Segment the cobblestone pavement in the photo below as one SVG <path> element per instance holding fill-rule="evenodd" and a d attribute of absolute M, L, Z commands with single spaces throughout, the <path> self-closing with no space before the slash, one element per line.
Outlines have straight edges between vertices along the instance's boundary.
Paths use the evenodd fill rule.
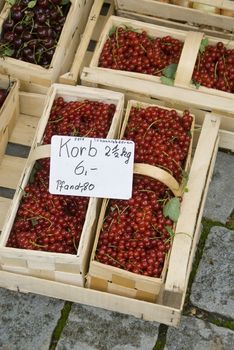
<path fill-rule="evenodd" d="M 0 350 L 7 350 L 119 350 L 227 350 L 234 349 L 234 254 L 233 250 L 234 232 L 234 156 L 223 152 L 219 151 L 209 192 L 204 213 L 201 238 L 189 284 L 188 294 L 180 326 L 178 329 L 153 322 L 144 321 L 131 316 L 123 315 L 118 313 L 31 294 L 23 294 L 10 291 L 0 288 Z"/>

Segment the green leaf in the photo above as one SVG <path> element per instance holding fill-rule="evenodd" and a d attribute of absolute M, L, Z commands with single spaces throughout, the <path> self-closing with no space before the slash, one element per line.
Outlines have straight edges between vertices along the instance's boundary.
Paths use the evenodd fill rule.
<path fill-rule="evenodd" d="M 194 80 L 192 80 L 192 84 L 195 85 L 196 89 L 200 89 L 198 88 L 202 85 L 201 84 Z"/>
<path fill-rule="evenodd" d="M 8 48 L 9 47 L 5 48 L 2 54 L 2 56 L 6 56 L 11 57 L 13 55 L 14 51 L 14 49 Z"/>
<path fill-rule="evenodd" d="M 13 6 L 16 2 L 16 0 L 6 0 L 6 3 L 10 5 L 11 6 Z"/>
<path fill-rule="evenodd" d="M 37 225 L 38 223 L 37 219 L 35 218 L 31 218 L 30 220 L 33 227 Z"/>
<path fill-rule="evenodd" d="M 189 173 L 187 171 L 183 170 L 182 171 L 182 175 L 184 179 L 188 180 L 189 176 Z"/>
<path fill-rule="evenodd" d="M 138 33 L 138 30 L 134 28 L 133 27 L 128 25 L 124 25 L 125 30 L 128 31 L 134 32 Z"/>
<path fill-rule="evenodd" d="M 20 185 L 19 188 L 23 195 L 23 197 L 27 197 L 28 195 L 28 193 L 24 191 L 24 190 Z"/>
<path fill-rule="evenodd" d="M 189 192 L 185 190 L 189 179 L 189 173 L 187 171 L 183 170 L 182 171 L 182 177 L 183 175 L 182 183 L 182 187 L 184 191 L 185 192 Z"/>
<path fill-rule="evenodd" d="M 33 0 L 29 2 L 27 6 L 29 8 L 34 8 L 37 2 L 37 0 Z"/>
<path fill-rule="evenodd" d="M 174 79 L 168 78 L 164 76 L 161 76 L 160 79 L 162 83 L 169 86 L 173 86 L 174 84 Z"/>
<path fill-rule="evenodd" d="M 169 217 L 172 221 L 177 222 L 180 214 L 180 202 L 178 198 L 177 197 L 173 197 L 175 198 L 170 199 L 163 208 L 163 213 L 165 217 Z"/>
<path fill-rule="evenodd" d="M 173 238 L 175 234 L 175 233 L 170 226 L 167 226 L 165 227 L 168 233 L 169 233 L 171 238 Z"/>
<path fill-rule="evenodd" d="M 69 0 L 62 0 L 60 4 L 61 5 L 66 5 L 71 1 Z"/>
<path fill-rule="evenodd" d="M 113 26 L 110 30 L 108 35 L 111 36 L 116 32 L 117 28 L 116 26 Z"/>
<path fill-rule="evenodd" d="M 142 107 L 140 103 L 137 103 L 137 105 L 135 107 L 138 111 L 142 109 Z M 134 127 L 134 129 L 135 129 L 135 128 Z"/>
<path fill-rule="evenodd" d="M 162 70 L 164 76 L 168 78 L 174 79 L 175 77 L 176 72 L 178 65 L 178 64 L 173 63 L 169 65 L 164 68 L 163 71 Z"/>
<path fill-rule="evenodd" d="M 35 179 L 35 176 L 39 169 L 41 169 L 41 166 L 37 161 L 34 165 L 34 166 L 30 174 L 29 181 L 29 183 L 33 183 Z"/>
<path fill-rule="evenodd" d="M 209 43 L 208 38 L 205 38 L 201 40 L 200 49 L 199 47 L 199 52 L 202 53 L 204 52 L 206 47 L 208 44 Z"/>

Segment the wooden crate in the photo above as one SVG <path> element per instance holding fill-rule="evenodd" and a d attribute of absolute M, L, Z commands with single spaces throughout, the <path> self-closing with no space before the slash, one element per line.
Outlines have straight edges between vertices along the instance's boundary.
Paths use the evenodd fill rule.
<path fill-rule="evenodd" d="M 93 0 L 71 0 L 71 5 L 68 13 L 51 63 L 48 69 L 35 64 L 22 61 L 9 57 L 0 58 L 0 73 L 9 74 L 17 78 L 21 81 L 21 89 L 24 91 L 36 92 L 41 93 L 46 93 L 51 84 L 57 81 L 60 75 L 61 75 L 68 71 L 73 60 L 77 47 L 86 24 L 89 12 L 93 2 Z M 3 21 L 8 17 L 10 6 L 6 3 L 1 13 L 0 20 L 0 32 L 1 34 Z"/>
<path fill-rule="evenodd" d="M 111 16 L 104 27 L 93 56 L 89 66 L 91 72 L 96 75 L 98 83 L 99 81 L 98 76 L 103 74 L 115 75 L 116 79 L 120 76 L 133 78 L 137 79 L 140 84 L 141 79 L 155 83 L 155 88 L 161 88 L 157 85 L 161 84 L 160 77 L 147 74 L 117 70 L 99 67 L 99 59 L 105 43 L 109 35 L 110 30 L 114 27 L 125 26 L 131 27 L 138 32 L 146 31 L 150 37 L 162 37 L 167 35 L 171 35 L 175 38 L 184 42 L 183 48 L 176 73 L 174 84 L 175 87 L 179 87 L 191 89 L 195 92 L 199 91 L 200 92 L 210 94 L 229 99 L 234 103 L 233 94 L 221 91 L 216 89 L 212 89 L 201 86 L 197 89 L 194 85 L 191 84 L 192 76 L 200 45 L 203 38 L 203 33 L 195 32 L 187 32 L 178 30 L 149 24 L 116 16 Z M 220 41 L 218 38 L 208 37 L 209 44 L 214 45 Z M 230 49 L 234 49 L 234 44 L 223 39 L 223 44 L 228 44 Z"/>
<path fill-rule="evenodd" d="M 194 146 L 197 146 L 192 167 L 193 171 L 190 172 L 189 193 L 195 194 L 193 204 L 185 195 L 184 199 L 191 207 L 186 206 L 187 210 L 191 209 L 194 219 L 198 207 L 198 213 L 192 242 L 189 238 L 184 249 L 190 251 L 189 257 L 186 254 L 186 261 L 176 259 L 175 253 L 171 252 L 170 264 L 176 263 L 175 267 L 176 273 L 170 279 L 166 278 L 164 287 L 165 291 L 160 297 L 158 303 L 154 303 L 143 301 L 99 291 L 37 277 L 2 270 L 0 265 L 0 287 L 21 292 L 29 292 L 99 307 L 135 316 L 146 320 L 159 322 L 173 326 L 178 326 L 182 312 L 187 284 L 199 236 L 199 228 L 208 188 L 211 178 L 218 146 L 228 149 L 234 149 L 234 127 L 232 117 L 221 116 L 221 129 L 218 134 L 220 140 L 216 140 L 213 151 L 209 147 L 204 155 L 204 142 L 214 141 L 216 124 L 212 122 L 205 111 L 192 107 L 191 112 L 196 115 L 197 123 L 201 125 L 205 119 L 201 137 L 197 145 L 200 127 L 195 129 Z M 20 91 L 20 114 L 9 140 L 10 142 L 28 146 L 32 144 L 34 132 L 45 105 L 45 95 L 24 92 Z M 16 189 L 26 159 L 5 155 L 0 170 L 0 187 Z M 139 101 L 143 101 L 181 109 L 188 108 L 188 104 L 171 99 L 165 101 L 152 99 L 147 96 L 126 92 L 126 97 L 138 97 Z M 7 210 L 12 201 L 2 196 L 0 200 L 0 231 L 7 214 Z M 197 181 L 204 184 L 200 204 L 199 201 L 201 188 Z M 177 235 L 174 244 L 179 240 L 181 235 Z M 200 159 L 200 162 L 195 162 L 195 159 Z M 188 214 L 183 211 L 184 216 Z M 179 268 L 181 272 L 178 277 Z M 179 265 L 183 263 L 183 268 Z M 212 133 L 209 132 L 212 127 Z M 172 259 L 174 254 L 174 262 Z"/>
<path fill-rule="evenodd" d="M 124 75 L 109 74 L 109 70 L 103 70 L 101 74 L 98 74 L 96 68 L 89 67 L 93 54 L 93 48 L 99 39 L 104 26 L 111 15 L 115 14 L 115 7 L 112 0 L 108 0 L 110 3 L 103 0 L 96 0 L 91 10 L 87 25 L 80 44 L 78 47 L 74 60 L 69 72 L 61 76 L 59 82 L 67 84 L 76 85 L 80 80 L 85 85 L 96 86 L 108 88 L 123 92 L 128 100 L 128 95 L 131 95 L 130 98 L 137 99 L 142 98 L 142 101 L 153 99 L 160 99 L 169 103 L 168 107 L 182 109 L 186 108 L 188 100 L 190 107 L 198 109 L 201 111 L 220 112 L 223 120 L 225 114 L 231 117 L 234 113 L 234 100 L 223 96 L 209 95 L 209 99 L 204 91 L 193 89 L 173 86 L 175 87 L 168 86 L 151 81 L 139 80 L 129 76 L 127 79 Z M 234 131 L 229 122 L 223 127 L 226 131 Z M 142 19 L 141 17 L 134 14 L 133 18 Z"/>
<path fill-rule="evenodd" d="M 144 320 L 155 321 L 173 326 L 178 326 L 180 321 L 183 307 L 186 289 L 199 235 L 200 222 L 208 189 L 209 184 L 212 174 L 218 147 L 218 137 L 219 118 L 208 113 L 205 119 L 198 143 L 195 137 L 194 142 L 196 149 L 191 168 L 189 182 L 188 184 L 190 191 L 185 195 L 181 215 L 181 223 L 187 216 L 187 224 L 190 228 L 187 232 L 191 234 L 192 239 L 183 235 L 179 235 L 175 236 L 175 247 L 172 251 L 169 265 L 175 263 L 176 273 L 169 278 L 167 274 L 163 292 L 157 303 L 148 302 L 81 287 L 44 279 L 38 278 L 31 276 L 22 275 L 0 270 L 0 286 L 6 288 L 20 292 L 30 292 L 98 307 L 120 312 L 126 314 L 133 315 Z M 176 246 L 178 238 L 180 241 L 180 250 L 183 246 L 184 256 Z M 178 271 L 178 266 L 182 265 L 183 264 L 182 272 Z M 179 260 L 175 259 L 175 253 L 179 254 Z M 192 202 L 189 196 L 194 197 Z M 208 152 L 204 153 L 204 147 Z"/>
<path fill-rule="evenodd" d="M 19 84 L 18 80 L 12 78 L 4 75 L 0 75 L 0 89 L 10 89 L 6 98 L 0 110 L 0 163 L 4 154 L 8 140 L 11 134 L 15 124 L 17 117 L 19 113 Z"/>
<path fill-rule="evenodd" d="M 16 144 L 23 148 L 31 146 L 38 122 L 43 110 L 45 99 L 45 95 L 44 95 L 19 91 L 19 113 L 16 114 L 15 121 L 13 124 L 13 128 L 11 133 L 7 135 L 6 143 Z M 15 191 L 19 182 L 21 174 L 27 160 L 16 153 L 12 155 L 4 153 L 0 165 L 0 188 L 6 188 Z M 1 193 L 0 198 L 0 230 L 2 230 L 5 219 L 12 200 Z"/>
<path fill-rule="evenodd" d="M 227 1 L 219 0 L 205 0 L 183 1 L 178 1 L 173 4 L 173 1 L 165 2 L 154 0 L 143 0 L 139 1 L 135 0 L 115 0 L 116 7 L 123 15 L 123 12 L 131 14 L 132 13 L 136 13 L 153 17 L 159 17 L 167 20 L 168 24 L 172 23 L 175 27 L 177 22 L 185 23 L 187 22 L 201 28 L 208 27 L 227 30 L 231 32 L 233 31 L 233 23 L 234 5 L 232 1 L 226 0 Z M 206 5 L 211 6 L 210 12 L 194 8 L 191 7 L 198 7 L 202 5 Z M 185 4 L 179 7 L 178 3 Z"/>
<path fill-rule="evenodd" d="M 148 74 L 144 74 L 135 72 L 131 72 L 120 70 L 115 70 L 107 68 L 103 68 L 98 66 L 101 53 L 104 45 L 109 36 L 110 31 L 115 27 L 125 26 L 131 28 L 132 28 L 140 34 L 144 29 L 150 37 L 159 37 L 161 38 L 168 35 L 172 35 L 176 39 L 185 42 L 188 35 L 188 33 L 184 31 L 178 30 L 173 30 L 173 31 L 169 28 L 153 25 L 146 23 L 125 18 L 116 16 L 110 16 L 102 31 L 89 66 L 91 68 L 95 68 L 97 73 L 99 72 L 106 71 L 110 74 L 120 74 L 128 77 L 132 77 L 149 81 L 152 81 L 156 83 L 160 83 L 160 77 Z M 201 38 L 202 40 L 203 35 L 202 33 L 198 34 L 198 38 L 196 35 L 198 33 L 194 33 L 195 37 L 194 40 L 199 42 L 194 43 L 199 49 Z"/>
<path fill-rule="evenodd" d="M 6 244 L 23 194 L 23 190 L 27 184 L 36 159 L 47 157 L 50 155 L 50 145 L 38 146 L 41 142 L 50 113 L 51 108 L 55 98 L 62 96 L 66 101 L 90 99 L 96 101 L 102 101 L 108 103 L 112 103 L 116 105 L 116 110 L 108 135 L 109 138 L 114 138 L 119 130 L 123 106 L 123 95 L 119 93 L 77 86 L 77 87 L 66 86 L 59 84 L 54 84 L 49 91 L 43 112 L 32 145 L 31 150 L 23 171 L 19 178 L 19 182 L 16 188 L 16 192 L 4 222 L 0 242 L 0 253 L 1 267 L 3 270 L 67 283 L 77 285 L 82 285 L 87 268 L 87 263 L 97 216 L 100 200 L 93 198 L 90 199 L 77 253 L 77 255 L 35 251 L 6 247 Z"/>
<path fill-rule="evenodd" d="M 96 251 L 100 234 L 104 219 L 106 215 L 106 211 L 108 204 L 108 200 L 105 199 L 103 202 L 98 222 L 96 235 L 91 256 L 87 280 L 87 284 L 89 288 L 100 290 L 116 294 L 127 296 L 138 299 L 153 302 L 157 301 L 159 295 L 166 277 L 167 267 L 169 257 L 166 258 L 161 276 L 158 278 L 149 277 L 137 274 L 118 268 L 101 263 L 95 260 Z M 168 172 L 158 167 L 146 164 L 134 163 L 134 174 L 138 174 L 150 177 L 160 181 L 170 189 L 174 196 L 182 197 L 184 190 L 184 182 L 180 183 Z M 131 100 L 128 103 L 121 131 L 120 138 L 123 138 L 128 121 L 131 109 L 134 107 L 140 108 L 155 107 L 161 107 L 154 104 L 141 103 L 138 101 Z M 191 141 L 183 171 L 189 172 L 193 141 L 193 135 L 195 119 L 193 114 L 193 120 L 191 128 Z M 177 111 L 178 115 L 182 116 L 183 112 L 178 110 Z M 175 224 L 174 228 L 175 232 L 178 232 Z M 164 109 L 171 110 L 170 108 L 163 107 Z"/>

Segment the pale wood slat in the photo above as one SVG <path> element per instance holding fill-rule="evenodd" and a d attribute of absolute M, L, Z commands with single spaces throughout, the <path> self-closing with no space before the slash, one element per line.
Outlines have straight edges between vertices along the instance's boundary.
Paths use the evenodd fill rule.
<path fill-rule="evenodd" d="M 0 165 L 0 186 L 2 187 L 16 189 L 18 183 L 22 173 L 26 160 L 27 159 L 22 158 L 5 155 L 3 158 L 2 162 Z"/>
<path fill-rule="evenodd" d="M 210 163 L 216 142 L 220 124 L 220 119 L 218 115 L 212 114 L 207 114 L 205 118 L 193 161 L 190 171 L 189 179 L 187 184 L 189 191 L 185 193 L 182 202 L 180 215 L 177 224 L 170 257 L 167 276 L 165 286 L 165 290 L 181 293 L 185 291 L 186 287 L 187 268 L 194 234 L 194 229 L 200 209 L 201 200 L 209 169 Z"/>
<path fill-rule="evenodd" d="M 11 199 L 6 198 L 2 197 L 0 197 L 0 231 L 2 230 L 5 218 L 11 202 Z"/>
<path fill-rule="evenodd" d="M 16 123 L 15 128 L 14 128 L 9 141 L 13 143 L 21 144 L 27 146 L 31 146 L 34 136 L 35 132 L 39 119 L 40 118 L 29 116 L 31 115 L 24 115 L 20 114 L 16 121 Z"/>

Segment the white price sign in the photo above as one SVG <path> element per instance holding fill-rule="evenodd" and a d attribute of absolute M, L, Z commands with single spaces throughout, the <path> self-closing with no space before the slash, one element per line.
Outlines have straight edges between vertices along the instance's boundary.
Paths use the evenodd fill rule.
<path fill-rule="evenodd" d="M 133 166 L 134 164 L 134 142 L 125 140 L 91 138 L 67 136 L 56 136 L 52 136 L 51 150 L 49 192 L 53 194 L 107 198 L 128 199 L 132 197 Z"/>

